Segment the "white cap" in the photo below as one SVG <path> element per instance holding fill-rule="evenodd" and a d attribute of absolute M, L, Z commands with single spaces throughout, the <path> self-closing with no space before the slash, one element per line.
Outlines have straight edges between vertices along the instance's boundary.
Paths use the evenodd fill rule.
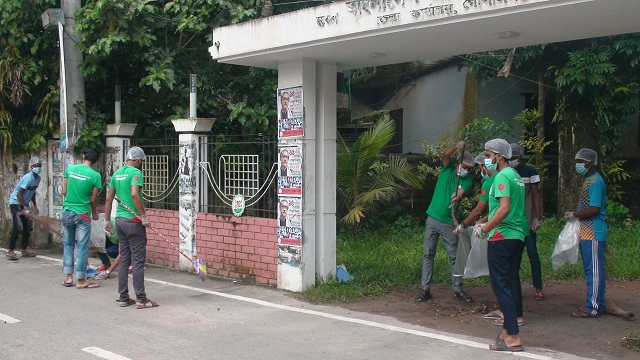
<path fill-rule="evenodd" d="M 127 160 L 138 160 L 140 159 L 144 161 L 145 159 L 145 155 L 144 151 L 140 147 L 134 146 L 129 149 L 127 153 Z"/>

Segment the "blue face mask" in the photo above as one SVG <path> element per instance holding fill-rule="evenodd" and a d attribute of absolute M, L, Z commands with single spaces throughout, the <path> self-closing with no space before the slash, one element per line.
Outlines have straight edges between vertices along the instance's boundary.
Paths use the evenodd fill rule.
<path fill-rule="evenodd" d="M 575 165 L 575 169 L 578 174 L 582 176 L 583 176 L 587 173 L 589 169 L 587 168 L 586 167 L 584 163 L 576 163 Z"/>
<path fill-rule="evenodd" d="M 495 155 L 493 158 L 489 159 L 484 159 L 485 166 L 488 170 L 493 171 L 497 170 L 497 163 L 493 163 L 494 158 L 495 160 Z"/>
<path fill-rule="evenodd" d="M 481 172 L 482 179 L 485 180 L 489 178 L 489 175 L 483 172 Z"/>
<path fill-rule="evenodd" d="M 459 175 L 461 177 L 466 177 L 468 174 L 467 170 L 466 170 L 462 167 L 461 166 L 458 168 L 457 175 Z"/>
<path fill-rule="evenodd" d="M 38 174 L 42 173 L 41 172 L 41 167 L 35 167 L 32 169 L 33 173 Z"/>

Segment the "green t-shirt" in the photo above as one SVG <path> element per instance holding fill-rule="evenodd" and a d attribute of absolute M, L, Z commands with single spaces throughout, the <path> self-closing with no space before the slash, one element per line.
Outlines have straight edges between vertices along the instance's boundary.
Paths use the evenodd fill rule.
<path fill-rule="evenodd" d="M 488 233 L 490 241 L 496 241 L 510 239 L 524 240 L 524 234 L 523 230 L 524 226 L 523 218 L 526 222 L 526 216 L 524 212 L 525 188 L 521 177 L 514 169 L 509 167 L 497 173 L 490 191 L 489 202 L 489 220 L 492 219 L 499 206 L 499 198 L 504 197 L 510 197 L 510 210 L 506 218 L 495 228 Z"/>
<path fill-rule="evenodd" d="M 131 195 L 131 186 L 136 185 L 142 187 L 144 182 L 141 170 L 131 166 L 125 165 L 124 166 L 115 171 L 111 178 L 109 186 L 114 188 L 118 199 L 139 215 L 139 214 L 133 202 Z M 118 205 L 116 217 L 121 217 L 131 219 L 135 218 L 129 211 L 119 204 Z M 140 195 L 142 198 L 142 193 L 140 190 Z"/>
<path fill-rule="evenodd" d="M 451 224 L 453 223 L 450 206 L 451 202 L 451 195 L 455 193 L 455 188 L 457 179 L 456 168 L 456 164 L 450 163 L 445 166 L 443 165 L 435 187 L 433 196 L 430 205 L 427 210 L 427 215 L 442 223 Z M 460 178 L 459 186 L 464 190 L 466 194 L 469 194 L 472 186 L 472 179 L 468 176 Z"/>
<path fill-rule="evenodd" d="M 110 221 L 111 221 L 112 227 L 112 232 L 109 234 L 106 235 L 113 244 L 118 244 L 119 242 L 115 221 L 115 217 L 112 217 Z"/>
<path fill-rule="evenodd" d="M 101 189 L 102 187 L 101 178 L 100 174 L 91 168 L 82 164 L 77 164 L 68 167 L 63 176 L 67 179 L 67 193 L 64 200 L 63 207 L 63 211 L 70 210 L 77 214 L 89 214 L 91 210 L 91 196 L 94 188 Z"/>
<path fill-rule="evenodd" d="M 495 179 L 496 174 L 492 175 L 488 178 L 484 180 L 481 187 L 480 196 L 480 200 L 488 203 L 489 201 L 489 193 Z"/>

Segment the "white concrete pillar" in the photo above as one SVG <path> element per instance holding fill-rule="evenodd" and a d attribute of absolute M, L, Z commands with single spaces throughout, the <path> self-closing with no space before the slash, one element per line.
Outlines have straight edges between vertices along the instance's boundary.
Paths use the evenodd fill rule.
<path fill-rule="evenodd" d="M 304 136 L 301 140 L 302 144 L 302 252 L 299 266 L 283 263 L 278 263 L 278 287 L 292 291 L 302 291 L 315 284 L 316 275 L 323 278 L 327 275 L 335 272 L 335 245 L 336 203 L 335 199 L 336 137 L 336 65 L 319 63 L 314 60 L 305 59 L 278 64 L 278 89 L 301 86 L 303 93 L 304 121 Z"/>
<path fill-rule="evenodd" d="M 194 118 L 190 119 L 181 119 L 172 121 L 176 131 L 179 135 L 179 177 L 178 181 L 179 187 L 179 249 L 193 258 L 197 255 L 196 246 L 196 217 L 198 212 L 200 196 L 199 192 L 200 188 L 199 183 L 206 180 L 200 178 L 201 171 L 198 166 L 199 160 L 199 147 L 201 134 L 210 131 L 215 119 L 201 119 Z M 179 269 L 188 270 L 193 267 L 192 263 L 184 257 L 180 255 L 179 260 Z"/>
<path fill-rule="evenodd" d="M 106 150 L 102 160 L 105 161 L 105 180 L 108 185 L 112 174 L 124 164 L 126 155 L 125 149 L 130 146 L 130 140 L 138 124 L 124 123 L 117 123 L 115 124 L 108 124 L 105 132 L 106 142 Z M 118 205 L 115 199 L 112 204 L 112 213 L 109 215 L 105 214 L 105 219 L 115 217 Z"/>

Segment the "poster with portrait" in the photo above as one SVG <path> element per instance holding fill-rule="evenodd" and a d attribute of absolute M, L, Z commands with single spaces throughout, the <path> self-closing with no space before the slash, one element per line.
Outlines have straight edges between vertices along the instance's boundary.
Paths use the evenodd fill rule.
<path fill-rule="evenodd" d="M 295 197 L 281 197 L 278 198 L 278 219 L 278 229 L 277 233 L 278 239 L 278 261 L 281 263 L 287 263 L 291 265 L 296 265 L 300 263 L 301 256 L 302 234 L 302 199 Z"/>
<path fill-rule="evenodd" d="M 278 148 L 278 195 L 297 196 L 302 197 L 302 144 L 291 144 L 289 145 L 280 145 Z"/>
<path fill-rule="evenodd" d="M 62 193 L 63 183 L 63 176 L 53 176 L 53 205 L 56 206 L 63 206 L 63 202 L 64 200 Z"/>
<path fill-rule="evenodd" d="M 278 134 L 279 138 L 283 138 L 302 137 L 304 134 L 304 118 L 303 95 L 302 86 L 288 88 L 278 89 L 277 92 Z"/>

